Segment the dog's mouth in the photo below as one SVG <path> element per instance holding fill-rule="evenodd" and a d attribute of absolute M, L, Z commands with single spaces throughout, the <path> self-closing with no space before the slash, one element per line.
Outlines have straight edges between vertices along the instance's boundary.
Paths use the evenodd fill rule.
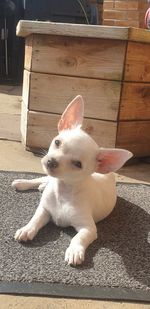
<path fill-rule="evenodd" d="M 45 156 L 42 160 L 41 163 L 42 161 L 42 165 L 45 172 L 49 175 L 55 176 L 54 175 L 58 172 L 59 162 L 54 158 L 50 158 L 50 159 Z"/>
<path fill-rule="evenodd" d="M 43 167 L 44 171 L 47 175 L 52 177 L 59 178 L 58 170 L 52 169 L 50 169 Z"/>

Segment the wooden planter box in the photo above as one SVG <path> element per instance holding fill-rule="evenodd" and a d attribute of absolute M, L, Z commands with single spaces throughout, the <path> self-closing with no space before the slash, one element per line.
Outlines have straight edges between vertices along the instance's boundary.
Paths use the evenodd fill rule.
<path fill-rule="evenodd" d="M 51 140 L 57 133 L 57 122 L 66 106 L 77 94 L 81 94 L 85 101 L 85 113 L 84 128 L 96 141 L 101 147 L 118 147 L 125 148 L 133 152 L 137 156 L 146 156 L 150 155 L 150 32 L 146 30 L 133 28 L 83 25 L 62 24 L 46 22 L 26 21 L 20 21 L 17 27 L 17 35 L 26 37 L 25 50 L 25 64 L 23 88 L 23 94 L 21 128 L 22 138 L 24 143 L 28 149 L 39 148 L 48 148 Z"/>

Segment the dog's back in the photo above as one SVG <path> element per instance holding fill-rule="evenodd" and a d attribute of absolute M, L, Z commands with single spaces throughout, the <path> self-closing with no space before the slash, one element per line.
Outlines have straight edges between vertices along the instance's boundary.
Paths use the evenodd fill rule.
<path fill-rule="evenodd" d="M 94 173 L 92 176 L 91 190 L 92 194 L 93 206 L 93 217 L 95 222 L 98 222 L 108 216 L 111 212 L 115 206 L 116 202 L 117 195 L 116 194 L 116 187 L 115 174 L 113 173 L 105 174 L 105 175 L 97 173 Z"/>

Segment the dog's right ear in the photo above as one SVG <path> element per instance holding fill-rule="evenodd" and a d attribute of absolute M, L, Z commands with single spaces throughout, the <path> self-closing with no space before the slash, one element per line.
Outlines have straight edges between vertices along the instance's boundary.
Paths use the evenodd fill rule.
<path fill-rule="evenodd" d="M 81 126 L 83 122 L 84 108 L 84 103 L 83 99 L 81 95 L 78 95 L 73 99 L 67 107 L 62 115 L 60 120 L 58 123 L 58 132 L 62 131 L 63 130 L 76 128 L 77 126 Z"/>

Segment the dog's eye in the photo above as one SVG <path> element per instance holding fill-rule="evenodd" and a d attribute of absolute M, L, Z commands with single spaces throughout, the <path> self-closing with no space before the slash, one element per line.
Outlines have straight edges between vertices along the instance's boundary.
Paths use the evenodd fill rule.
<path fill-rule="evenodd" d="M 61 141 L 56 139 L 55 142 L 55 144 L 58 148 L 61 144 Z"/>
<path fill-rule="evenodd" d="M 74 160 L 73 162 L 72 160 L 72 164 L 78 168 L 80 168 L 81 170 L 82 166 L 82 163 L 79 161 Z"/>

